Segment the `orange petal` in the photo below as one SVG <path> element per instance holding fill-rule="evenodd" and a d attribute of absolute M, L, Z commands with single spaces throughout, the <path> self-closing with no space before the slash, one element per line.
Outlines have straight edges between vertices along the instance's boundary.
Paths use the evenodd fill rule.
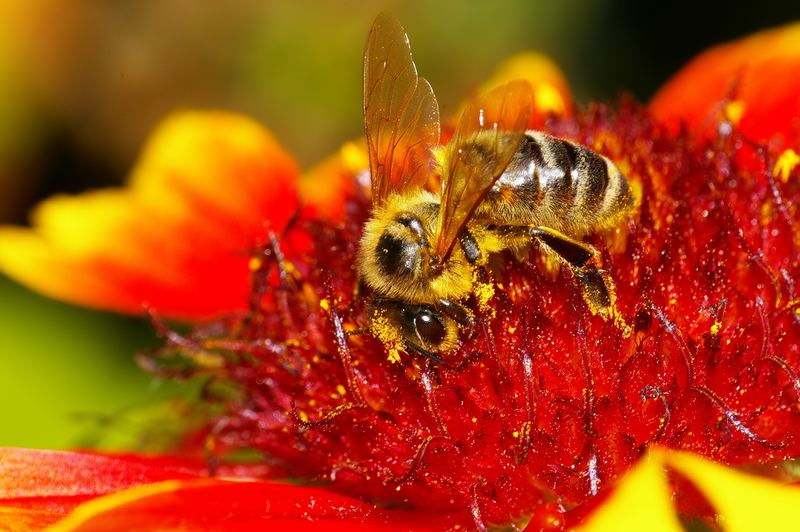
<path fill-rule="evenodd" d="M 155 459 L 125 455 L 119 456 L 72 452 L 5 448 L 0 448 L 0 530 L 21 530 L 40 529 L 59 520 L 78 505 L 90 499 L 140 484 L 173 479 L 182 479 L 194 477 L 197 469 L 180 461 L 163 458 Z"/>
<path fill-rule="evenodd" d="M 279 233 L 296 210 L 296 164 L 267 131 L 245 117 L 219 112 L 173 114 L 156 130 L 133 171 L 127 188 L 95 191 L 76 196 L 56 196 L 40 204 L 33 213 L 33 228 L 0 227 L 0 271 L 46 295 L 83 305 L 131 313 L 141 313 L 145 304 L 167 317 L 198 318 L 245 307 L 249 288 L 248 253 L 266 236 L 268 226 Z"/>
<path fill-rule="evenodd" d="M 675 130 L 682 124 L 690 128 L 699 128 L 705 132 L 713 131 L 722 116 L 736 123 L 744 134 L 755 140 L 765 140 L 781 134 L 787 142 L 799 138 L 800 125 L 800 22 L 779 28 L 765 31 L 734 42 L 718 46 L 699 55 L 675 75 L 653 98 L 650 107 L 656 118 Z"/>
<path fill-rule="evenodd" d="M 236 482 L 214 479 L 200 479 L 187 481 L 170 481 L 142 486 L 91 501 L 79 507 L 67 518 L 50 529 L 53 532 L 92 530 L 373 530 L 447 530 L 465 522 L 465 515 L 443 515 L 380 509 L 366 503 L 319 489 L 265 482 Z"/>
<path fill-rule="evenodd" d="M 342 220 L 346 213 L 345 198 L 354 193 L 359 174 L 368 172 L 369 162 L 364 140 L 356 142 L 348 142 L 336 153 L 332 155 L 303 174 L 298 183 L 298 189 L 302 206 L 312 212 L 313 217 L 329 220 L 336 222 Z"/>

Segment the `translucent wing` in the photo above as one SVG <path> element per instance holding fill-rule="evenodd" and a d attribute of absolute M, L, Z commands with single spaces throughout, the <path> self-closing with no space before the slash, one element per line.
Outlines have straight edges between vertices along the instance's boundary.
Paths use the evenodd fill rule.
<path fill-rule="evenodd" d="M 527 81 L 514 81 L 496 88 L 473 101 L 461 115 L 454 134 L 446 149 L 442 174 L 442 194 L 437 227 L 436 248 L 439 258 L 443 261 L 448 258 L 458 237 L 477 206 L 506 168 L 519 147 L 528 124 L 533 102 L 533 92 Z"/>
<path fill-rule="evenodd" d="M 370 165 L 373 207 L 381 205 L 392 191 L 400 191 L 413 187 L 422 186 L 427 180 L 434 165 L 430 149 L 439 143 L 439 108 L 434 94 L 427 80 L 418 76 L 412 58 L 408 38 L 400 23 L 390 15 L 382 13 L 375 19 L 366 44 L 364 59 L 363 99 L 365 126 Z"/>

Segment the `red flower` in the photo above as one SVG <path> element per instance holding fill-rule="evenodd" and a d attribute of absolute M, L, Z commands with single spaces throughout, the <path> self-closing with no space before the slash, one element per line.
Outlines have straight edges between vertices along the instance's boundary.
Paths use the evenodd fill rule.
<path fill-rule="evenodd" d="M 46 463 L 33 466 L 29 483 L 15 477 L 28 466 L 10 466 L 4 499 L 13 523 L 45 525 L 82 500 L 137 484 L 171 479 L 89 501 L 60 524 L 65 528 L 116 528 L 119 524 L 166 527 L 258 526 L 264 518 L 299 527 L 298 519 L 333 520 L 346 526 L 442 529 L 514 523 L 556 529 L 581 523 L 597 529 L 651 524 L 655 516 L 667 531 L 679 526 L 668 499 L 674 491 L 680 514 L 710 520 L 719 511 L 728 530 L 748 530 L 752 515 L 777 527 L 792 521 L 800 492 L 711 464 L 687 451 L 727 464 L 776 467 L 782 460 L 800 457 L 800 340 L 798 296 L 797 161 L 796 104 L 797 76 L 776 87 L 763 84 L 774 42 L 782 42 L 779 67 L 797 69 L 800 45 L 795 26 L 729 45 L 697 60 L 729 65 L 719 72 L 690 66 L 647 109 L 625 102 L 616 110 L 600 105 L 572 116 L 568 93 L 556 70 L 537 56 L 523 59 L 503 77 L 526 73 L 537 88 L 535 120 L 552 133 L 574 139 L 612 158 L 629 178 L 639 199 L 633 219 L 614 234 L 593 237 L 617 290 L 617 310 L 632 330 L 589 313 L 569 272 L 556 272 L 536 256 L 520 263 L 509 256 L 481 278 L 474 302 L 478 324 L 459 352 L 439 367 L 409 356 L 399 364 L 388 363 L 381 342 L 353 331 L 364 326 L 363 294 L 358 291 L 352 260 L 369 205 L 357 178 L 367 162 L 357 142 L 299 180 L 304 207 L 294 218 L 294 165 L 266 132 L 242 118 L 217 114 L 172 117 L 147 150 L 128 191 L 48 201 L 39 209 L 34 230 L 5 229 L 0 235 L 0 265 L 11 274 L 51 295 L 132 313 L 147 305 L 163 316 L 214 317 L 185 337 L 164 329 L 168 345 L 144 359 L 150 369 L 165 375 L 205 374 L 234 387 L 237 393 L 211 397 L 226 413 L 182 449 L 197 456 L 211 449 L 226 475 L 254 476 L 258 469 L 231 469 L 227 453 L 245 448 L 259 451 L 272 466 L 262 476 L 300 479 L 325 489 L 279 485 L 262 480 L 240 483 L 187 477 L 204 475 L 203 467 L 166 461 L 162 467 L 95 455 L 63 455 L 74 464 L 67 471 L 92 470 L 96 476 L 54 483 Z M 121 474 L 112 478 L 97 463 L 117 459 Z M 687 87 L 723 87 L 689 99 Z M 738 156 L 745 145 L 758 156 L 744 165 Z M 168 229 L 154 232 L 152 219 L 168 221 Z M 696 128 L 706 122 L 715 125 L 713 135 Z M 650 521 L 636 520 L 640 508 L 650 512 Z M 784 146 L 765 142 L 782 133 Z"/>
<path fill-rule="evenodd" d="M 650 105 L 653 116 L 673 130 L 682 125 L 695 133 L 713 131 L 722 119 L 733 119 L 741 133 L 754 140 L 766 141 L 778 138 L 791 148 L 800 136 L 800 94 L 797 85 L 800 74 L 800 23 L 794 23 L 778 30 L 763 31 L 739 41 L 718 46 L 698 56 L 661 88 Z"/>

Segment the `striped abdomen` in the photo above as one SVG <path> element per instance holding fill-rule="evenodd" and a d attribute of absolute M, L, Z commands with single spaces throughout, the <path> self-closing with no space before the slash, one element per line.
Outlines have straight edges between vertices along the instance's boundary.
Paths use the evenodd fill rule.
<path fill-rule="evenodd" d="M 576 237 L 595 230 L 610 227 L 628 213 L 633 203 L 633 197 L 625 178 L 610 160 L 582 146 L 535 131 L 528 131 L 511 162 L 475 213 L 476 218 L 498 225 L 515 225 L 546 226 Z"/>

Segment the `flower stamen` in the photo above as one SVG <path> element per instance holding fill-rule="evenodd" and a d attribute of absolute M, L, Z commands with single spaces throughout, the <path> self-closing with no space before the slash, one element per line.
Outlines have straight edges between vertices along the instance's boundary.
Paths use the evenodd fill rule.
<path fill-rule="evenodd" d="M 425 395 L 428 408 L 437 425 L 443 436 L 448 436 L 449 434 L 441 414 L 436 398 L 431 379 L 431 374 L 433 370 L 431 361 L 427 361 L 426 369 L 420 375 L 421 382 Z"/>

